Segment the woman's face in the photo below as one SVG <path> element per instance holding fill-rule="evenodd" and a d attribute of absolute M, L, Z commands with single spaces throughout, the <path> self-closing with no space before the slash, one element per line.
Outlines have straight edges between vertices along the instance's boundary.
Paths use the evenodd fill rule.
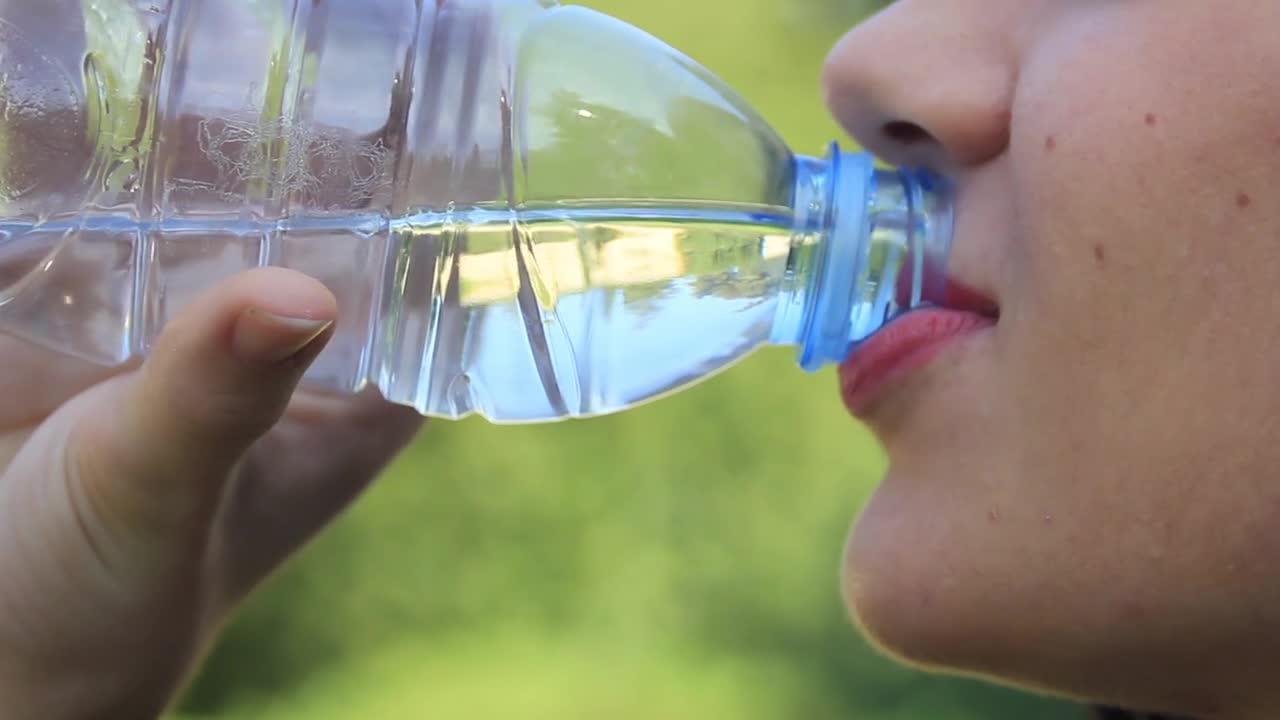
<path fill-rule="evenodd" d="M 847 555 L 844 587 L 853 616 L 876 642 L 905 660 L 1136 707 L 1217 715 L 1280 702 L 1275 670 L 1280 659 L 1280 2 L 1261 0 L 902 0 L 847 34 L 833 51 L 823 80 L 832 110 L 858 140 L 890 161 L 938 167 L 958 183 L 957 230 L 951 268 L 955 277 L 999 302 L 999 323 L 951 346 L 922 369 L 901 378 L 863 415 L 891 456 L 889 474 L 855 525 Z"/>

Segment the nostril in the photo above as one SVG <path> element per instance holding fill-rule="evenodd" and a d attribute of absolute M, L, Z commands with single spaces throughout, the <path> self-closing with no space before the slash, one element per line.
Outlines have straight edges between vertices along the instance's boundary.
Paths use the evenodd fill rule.
<path fill-rule="evenodd" d="M 905 121 L 892 121 L 885 124 L 882 129 L 884 135 L 893 142 L 905 145 L 913 145 L 932 140 L 932 136 L 924 129 L 918 125 Z"/>

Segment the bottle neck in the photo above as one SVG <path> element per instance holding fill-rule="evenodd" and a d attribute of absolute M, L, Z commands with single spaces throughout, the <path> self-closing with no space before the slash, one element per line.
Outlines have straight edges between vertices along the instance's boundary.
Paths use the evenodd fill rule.
<path fill-rule="evenodd" d="M 794 224 L 787 284 L 783 290 L 771 338 L 774 344 L 799 346 L 799 365 L 809 371 L 843 360 L 856 345 L 905 312 L 941 301 L 945 284 L 945 264 L 950 251 L 953 220 L 952 194 L 942 179 L 922 171 L 877 168 L 870 154 L 841 152 L 833 142 L 826 158 L 795 157 Z"/>

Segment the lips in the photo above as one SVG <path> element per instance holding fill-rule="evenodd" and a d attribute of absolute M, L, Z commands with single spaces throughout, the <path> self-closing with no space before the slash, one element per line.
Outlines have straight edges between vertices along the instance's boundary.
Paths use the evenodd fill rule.
<path fill-rule="evenodd" d="M 839 368 L 840 385 L 844 402 L 852 414 L 864 418 L 874 405 L 894 384 L 928 364 L 941 352 L 954 343 L 995 325 L 998 319 L 998 308 L 995 302 L 973 289 L 953 281 L 947 281 L 937 307 L 922 308 L 904 314 L 858 345 Z"/>

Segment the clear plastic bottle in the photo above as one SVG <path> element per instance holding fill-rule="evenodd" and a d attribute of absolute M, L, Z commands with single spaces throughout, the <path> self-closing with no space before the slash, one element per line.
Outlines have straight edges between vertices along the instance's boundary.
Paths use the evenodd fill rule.
<path fill-rule="evenodd" d="M 832 152 L 824 158 L 797 156 L 743 100 L 698 64 L 634 27 L 589 9 L 537 0 L 8 0 L 0 3 L 0 330 L 95 362 L 119 363 L 145 354 L 162 326 L 193 296 L 230 274 L 267 264 L 296 268 L 325 282 L 341 303 L 336 335 L 303 382 L 344 393 L 375 385 L 390 400 L 450 419 L 476 412 L 497 423 L 549 420 L 614 412 L 703 379 L 764 344 L 796 345 L 807 370 L 835 360 L 897 313 L 928 301 L 949 249 L 951 201 L 944 186 L 924 174 L 875 167 L 866 154 Z"/>

